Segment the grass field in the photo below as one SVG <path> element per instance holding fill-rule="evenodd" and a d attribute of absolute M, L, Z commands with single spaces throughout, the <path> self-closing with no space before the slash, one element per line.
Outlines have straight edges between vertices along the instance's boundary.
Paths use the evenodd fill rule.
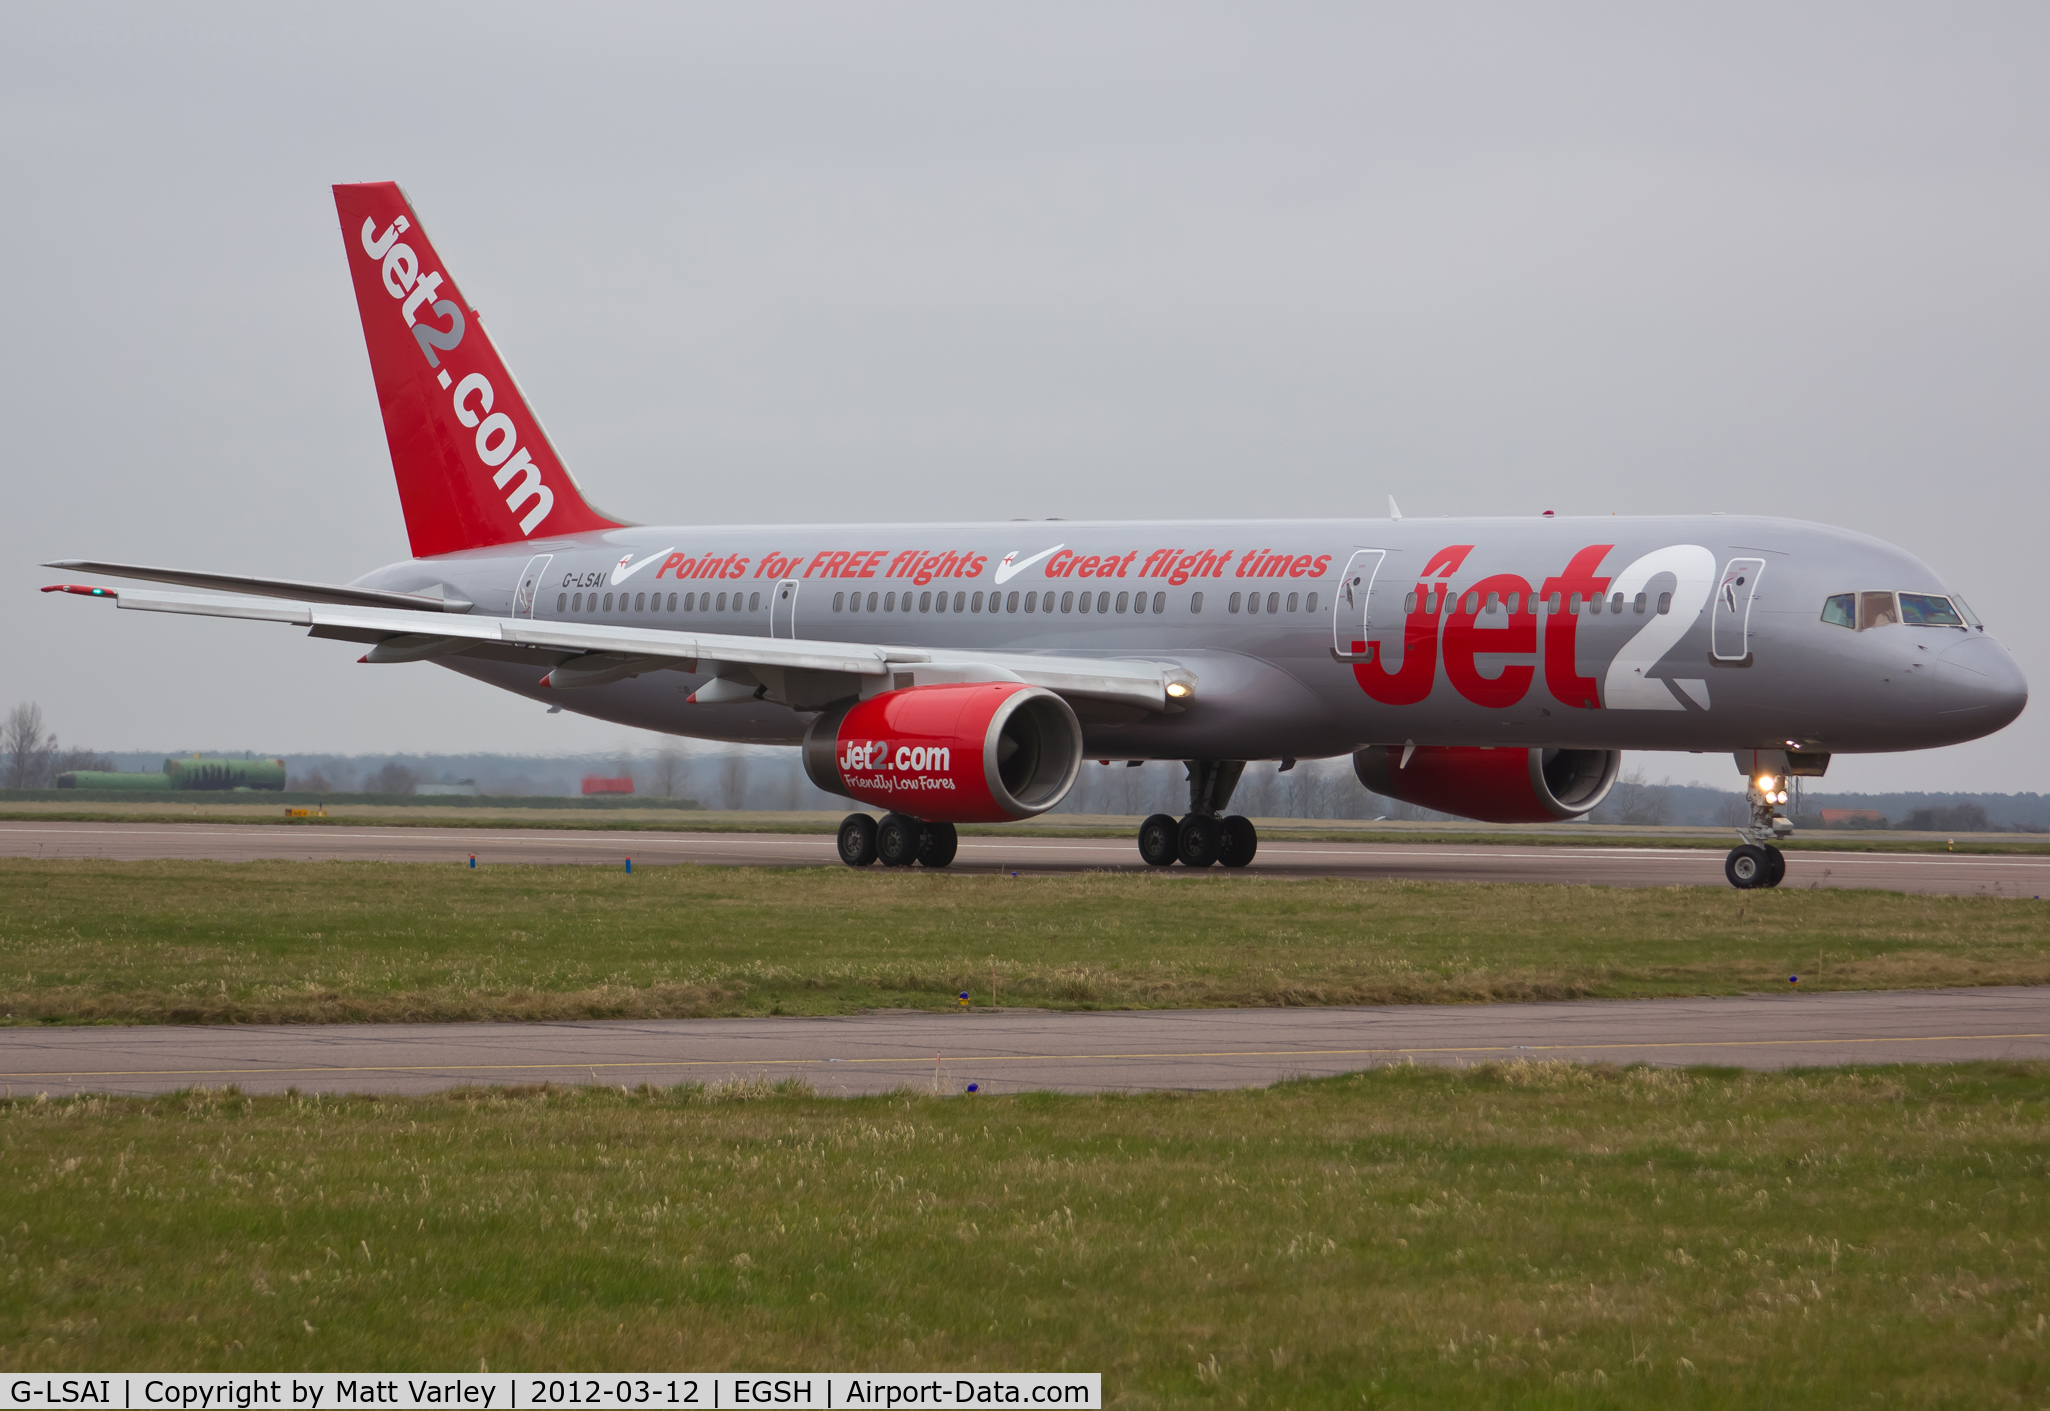
<path fill-rule="evenodd" d="M 8 1190 L 0 1250 L 0 1365 L 10 1369 L 980 1369 L 1101 1371 L 1111 1406 L 2037 1407 L 2050 1397 L 2049 1068 L 2016 1064 L 1761 1075 L 1518 1064 L 1456 1071 L 1399 1068 L 1266 1090 L 1189 1096 L 815 1099 L 787 1089 L 476 1092 L 394 1101 L 189 1094 L 154 1100 L 13 1101 L 0 1106 Z"/>
<path fill-rule="evenodd" d="M 229 863 L 0 860 L 0 1011 L 13 1021 L 280 1022 L 843 1013 L 878 1007 L 952 1007 L 957 991 L 1008 1006 L 1072 1008 L 1433 1002 L 1735 993 L 1785 987 L 1790 972 L 1808 989 L 2050 983 L 2050 903 L 1845 890 L 1740 893 L 1726 888 L 1647 889 L 1096 875 L 1044 878 L 677 866 L 625 873 L 585 866 L 469 868 L 387 863 Z"/>
<path fill-rule="evenodd" d="M 324 800 L 325 817 L 286 818 L 285 806 L 313 806 L 314 796 L 206 795 L 203 799 L 92 801 L 39 797 L 19 800 L 0 790 L 0 822 L 205 823 L 319 828 L 343 826 L 442 827 L 624 832 L 739 832 L 832 835 L 846 811 L 710 811 L 683 800 L 635 799 L 384 799 L 374 802 Z M 1273 840 L 1415 842 L 1532 846 L 1659 847 L 1724 851 L 1735 844 L 1730 830 L 1702 827 L 1575 824 L 1488 825 L 1459 822 L 1403 822 L 1257 818 L 1263 836 Z M 1809 830 L 1780 844 L 1791 851 L 2050 855 L 2050 837 L 2009 833 L 1949 834 L 1871 830 Z M 964 836 L 1132 837 L 1140 819 L 1108 815 L 1050 814 L 1016 823 L 963 826 Z"/>

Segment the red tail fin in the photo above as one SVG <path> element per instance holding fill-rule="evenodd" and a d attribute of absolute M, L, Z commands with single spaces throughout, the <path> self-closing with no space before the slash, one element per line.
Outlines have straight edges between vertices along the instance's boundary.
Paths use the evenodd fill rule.
<path fill-rule="evenodd" d="M 411 546 L 416 557 L 620 525 L 586 503 L 471 308 L 445 269 L 397 183 L 369 183 L 333 187 Z"/>

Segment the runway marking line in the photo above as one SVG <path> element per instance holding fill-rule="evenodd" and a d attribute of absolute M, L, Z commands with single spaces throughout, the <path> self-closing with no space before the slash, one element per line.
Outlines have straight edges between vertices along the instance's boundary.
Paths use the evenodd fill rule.
<path fill-rule="evenodd" d="M 1412 1054 L 1576 1052 L 1626 1050 L 1804 1047 L 1898 1043 L 1979 1042 L 2050 1039 L 2050 1033 L 2014 1033 L 2006 1034 L 1869 1037 L 1781 1040 L 1664 1041 L 1627 1043 L 1459 1046 L 1423 1046 L 1322 1050 L 1220 1051 L 1147 1053 L 962 1055 L 944 1059 L 949 1063 L 1170 1060 L 1184 1059 L 1349 1057 Z M 922 1057 L 909 1054 L 890 1058 L 668 1060 L 503 1064 L 365 1065 L 291 1067 L 149 1070 L 109 1070 L 0 1074 L 0 1080 L 24 1082 L 129 1077 L 280 1076 L 299 1074 L 411 1073 L 648 1069 L 753 1066 L 822 1066 L 830 1062 L 849 1064 L 924 1064 Z"/>

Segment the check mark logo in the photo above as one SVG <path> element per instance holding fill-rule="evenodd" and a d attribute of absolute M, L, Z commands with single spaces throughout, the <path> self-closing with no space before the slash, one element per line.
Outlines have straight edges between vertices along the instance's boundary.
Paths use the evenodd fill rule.
<path fill-rule="evenodd" d="M 999 585 L 1004 584 L 1019 573 L 1063 548 L 1065 544 L 1058 544 L 1020 561 L 1017 560 L 1017 550 L 1005 555 L 994 571 L 993 578 L 995 583 Z"/>
<path fill-rule="evenodd" d="M 672 547 L 651 554 L 637 562 L 633 562 L 630 553 L 622 557 L 609 577 L 609 583 L 615 585 L 623 582 L 649 565 L 673 551 Z"/>

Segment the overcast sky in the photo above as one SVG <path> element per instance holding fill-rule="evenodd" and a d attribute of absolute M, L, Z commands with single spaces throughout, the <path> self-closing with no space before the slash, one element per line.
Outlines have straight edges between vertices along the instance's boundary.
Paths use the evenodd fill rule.
<path fill-rule="evenodd" d="M 676 523 L 1040 517 L 1379 515 L 1393 492 L 1407 515 L 1765 511 L 1855 527 L 1907 546 L 1967 598 L 2050 691 L 2050 614 L 2042 610 L 2050 367 L 2050 7 L 2014 6 L 902 5 L 726 6 L 0 6 L 1 407 L 14 501 L 0 518 L 6 704 L 36 698 L 70 745 L 278 751 L 575 750 L 652 743 L 416 665 L 374 668 L 292 629 L 123 614 L 33 593 L 49 557 L 92 556 L 342 582 L 407 550 L 329 189 L 333 181 L 399 179 L 592 499 L 628 519 Z M 2040 703 L 1993 740 L 1926 754 L 1837 759 L 1830 788 L 2050 789 L 2050 712 Z M 1735 784 L 1728 759 L 1649 758 L 1652 773 Z"/>

